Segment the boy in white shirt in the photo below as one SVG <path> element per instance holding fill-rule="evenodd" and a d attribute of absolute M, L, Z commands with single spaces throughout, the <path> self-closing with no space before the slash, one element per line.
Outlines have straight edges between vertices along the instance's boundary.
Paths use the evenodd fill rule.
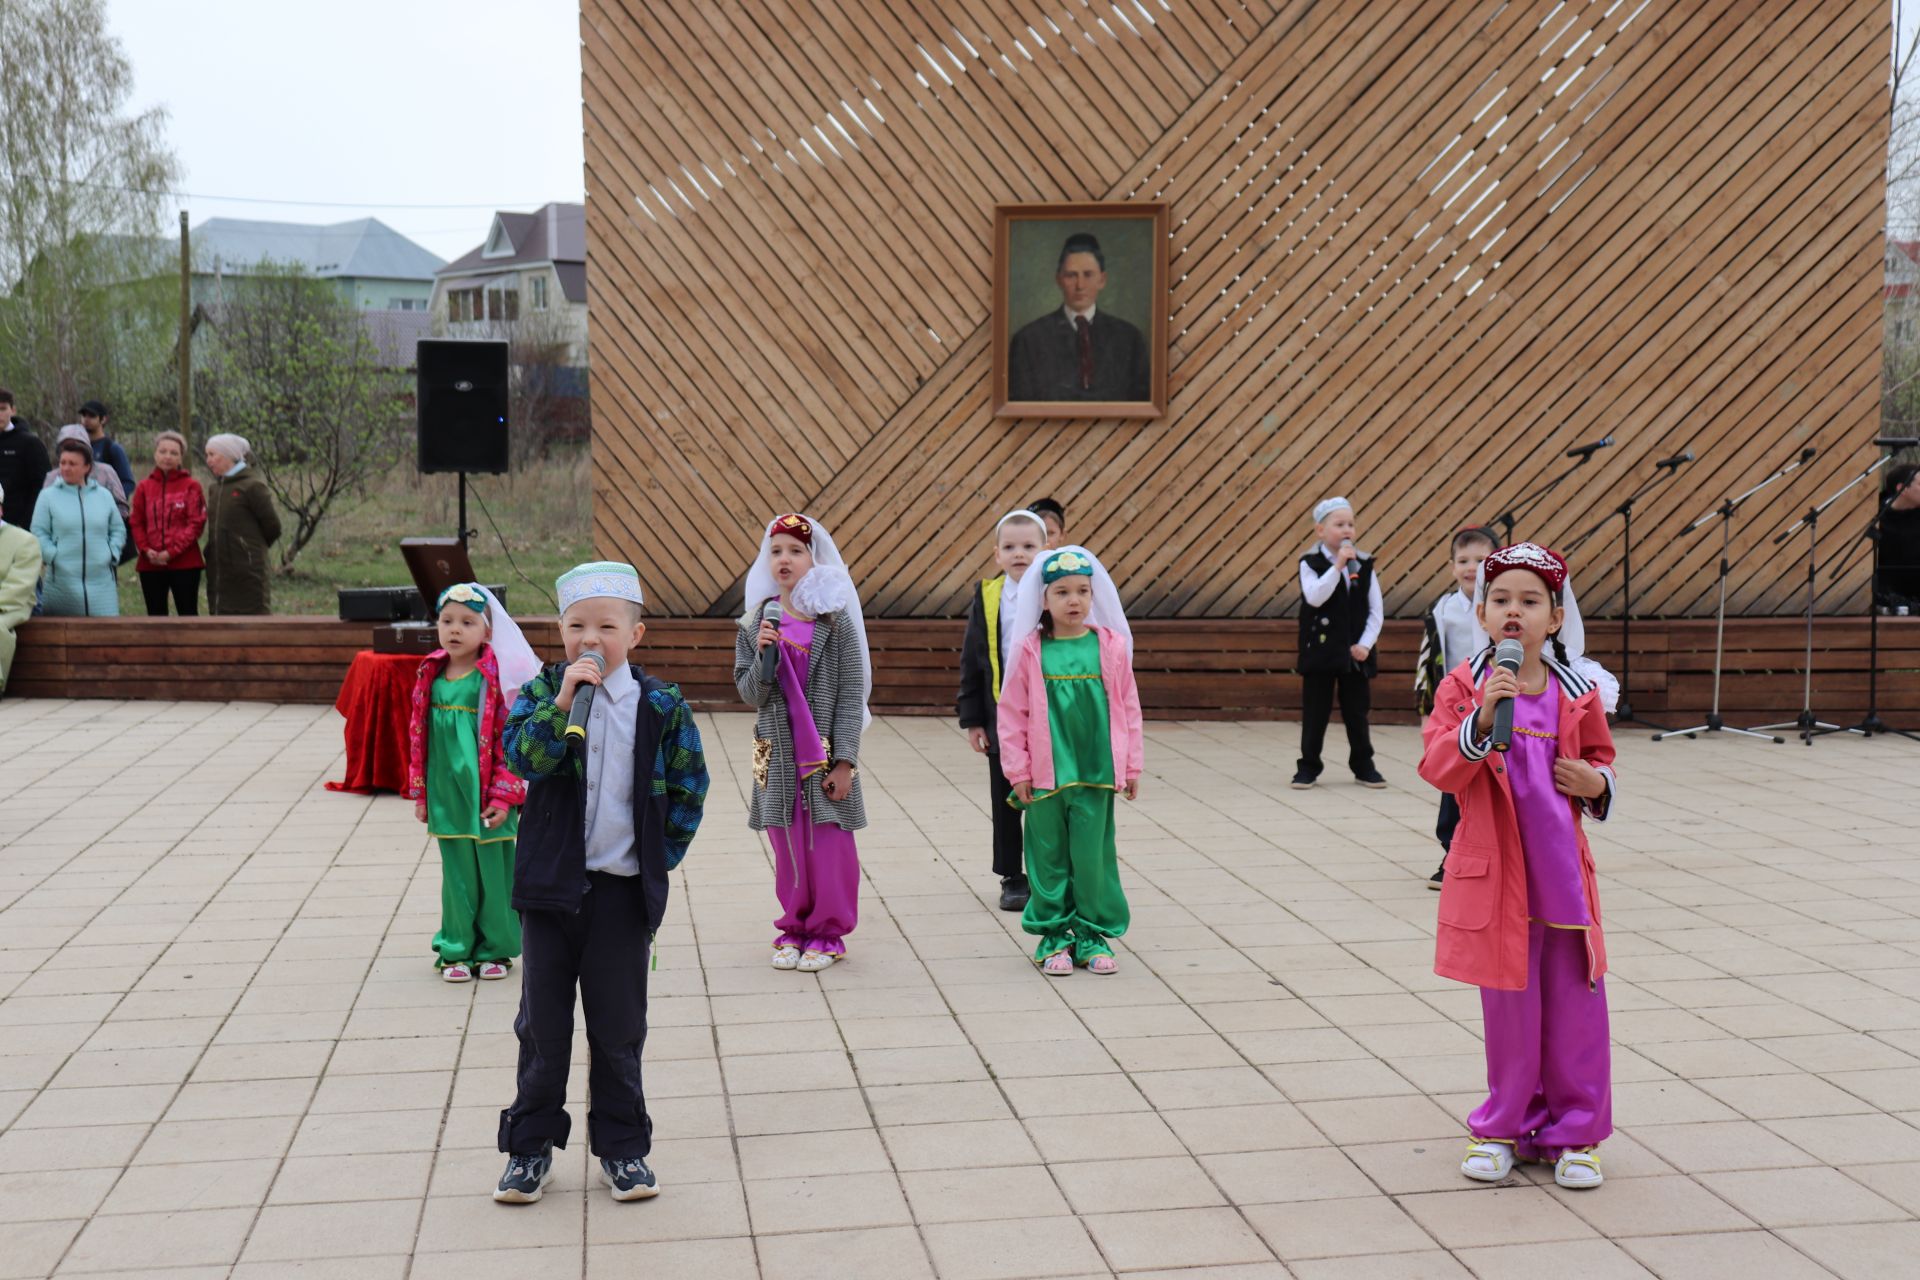
<path fill-rule="evenodd" d="M 1375 766 L 1367 718 L 1370 708 L 1370 680 L 1378 671 L 1373 649 L 1383 625 L 1382 597 L 1373 557 L 1354 548 L 1356 524 L 1352 505 L 1342 496 L 1322 500 L 1313 510 L 1317 545 L 1300 559 L 1300 580 L 1303 599 L 1299 621 L 1299 669 L 1304 681 L 1301 756 L 1290 786 L 1300 791 L 1314 786 L 1323 767 L 1321 751 L 1336 695 L 1349 743 L 1349 767 L 1359 784 L 1379 790 L 1387 785 Z"/>
<path fill-rule="evenodd" d="M 1435 692 L 1447 673 L 1473 658 L 1481 637 L 1475 615 L 1473 599 L 1479 565 L 1499 546 L 1496 534 L 1485 526 L 1466 526 L 1452 538 L 1450 566 L 1456 589 L 1443 595 L 1428 612 L 1415 680 L 1417 708 L 1423 719 L 1432 711 Z M 1455 796 L 1443 793 L 1435 832 L 1444 852 L 1442 864 L 1429 879 L 1430 888 L 1438 890 L 1444 879 L 1444 858 L 1461 814 Z"/>

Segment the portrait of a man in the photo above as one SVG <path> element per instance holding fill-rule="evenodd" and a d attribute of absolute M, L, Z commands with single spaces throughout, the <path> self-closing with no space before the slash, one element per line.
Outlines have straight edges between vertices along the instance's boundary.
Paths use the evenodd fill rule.
<path fill-rule="evenodd" d="M 994 322 L 995 412 L 1000 417 L 1158 417 L 1165 409 L 1166 303 L 1166 206 L 1117 202 L 1102 204 L 1000 206 L 996 211 L 995 318 Z"/>

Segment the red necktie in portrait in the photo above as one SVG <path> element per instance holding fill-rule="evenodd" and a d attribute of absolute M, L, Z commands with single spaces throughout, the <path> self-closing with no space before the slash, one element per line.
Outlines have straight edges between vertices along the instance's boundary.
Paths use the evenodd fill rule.
<path fill-rule="evenodd" d="M 1093 375 L 1093 360 L 1090 329 L 1090 322 L 1086 316 L 1080 315 L 1075 317 L 1080 382 L 1082 391 L 1090 391 Z"/>

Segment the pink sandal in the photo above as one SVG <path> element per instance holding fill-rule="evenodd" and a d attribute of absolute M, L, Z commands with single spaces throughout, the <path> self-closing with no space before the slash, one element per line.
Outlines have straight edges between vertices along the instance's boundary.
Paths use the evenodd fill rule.
<path fill-rule="evenodd" d="M 1070 952 L 1064 950 L 1047 957 L 1040 965 L 1041 970 L 1047 977 L 1056 977 L 1071 976 L 1074 966 Z"/>
<path fill-rule="evenodd" d="M 1100 975 L 1109 975 L 1117 972 L 1117 960 L 1111 955 L 1103 954 L 1094 957 L 1089 963 L 1088 968 L 1092 973 Z"/>

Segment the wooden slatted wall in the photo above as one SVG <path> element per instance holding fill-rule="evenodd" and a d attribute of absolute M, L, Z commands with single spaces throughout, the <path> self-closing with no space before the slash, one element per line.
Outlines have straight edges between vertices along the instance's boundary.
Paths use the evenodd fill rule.
<path fill-rule="evenodd" d="M 1312 501 L 1346 493 L 1387 572 L 1390 613 L 1417 614 L 1444 585 L 1444 543 L 1454 526 L 1493 515 L 1561 469 L 1563 449 L 1609 434 L 1617 442 L 1521 522 L 1520 535 L 1564 543 L 1604 516 L 1658 458 L 1691 448 L 1701 459 L 1640 507 L 1635 564 L 1642 613 L 1693 617 L 1712 611 L 1718 536 L 1678 537 L 1679 527 L 1812 445 L 1816 461 L 1748 506 L 1738 523 L 1730 604 L 1741 614 L 1792 613 L 1804 600 L 1802 547 L 1771 548 L 1772 532 L 1869 463 L 1878 414 L 1889 6 L 1879 0 L 845 0 L 835 3 L 582 0 L 597 542 L 642 566 L 658 608 L 694 616 L 733 610 L 764 518 L 807 509 L 834 530 L 876 616 L 962 613 L 997 514 L 1045 492 L 1070 504 L 1073 536 L 1100 551 L 1141 616 L 1272 617 L 1292 611 Z M 1170 201 L 1174 225 L 1170 414 L 1159 422 L 996 423 L 989 411 L 990 241 L 995 202 L 1129 198 Z M 1589 613 L 1620 608 L 1617 523 L 1576 560 Z M 1857 533 L 1871 502 L 1863 484 L 1831 514 L 1827 549 Z M 1821 594 L 1822 610 L 1862 608 L 1866 575 L 1860 561 Z"/>

